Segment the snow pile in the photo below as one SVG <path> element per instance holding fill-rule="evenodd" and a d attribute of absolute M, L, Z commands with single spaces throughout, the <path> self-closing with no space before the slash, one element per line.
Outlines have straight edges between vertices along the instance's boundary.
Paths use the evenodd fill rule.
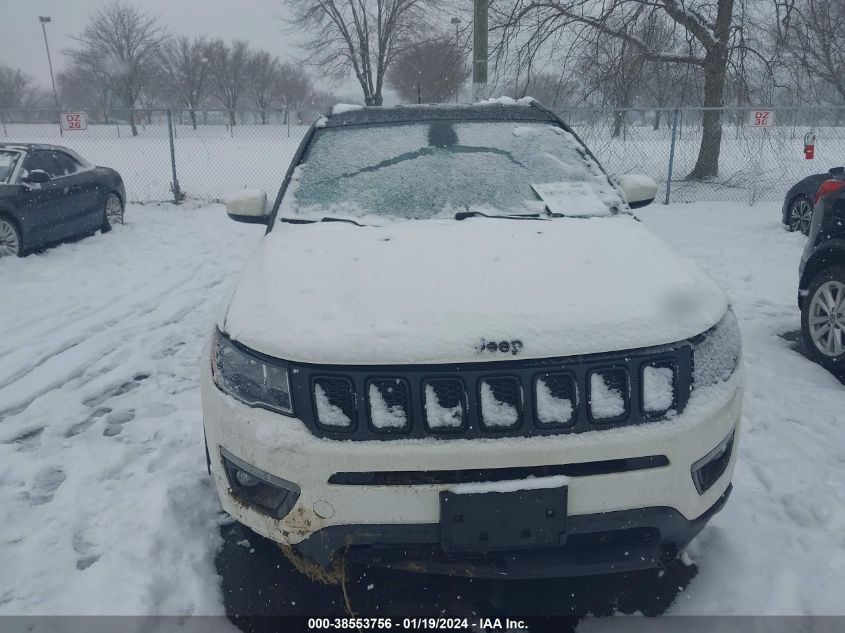
<path fill-rule="evenodd" d="M 324 426 L 347 427 L 351 426 L 351 419 L 341 408 L 331 403 L 324 389 L 317 383 L 314 384 L 314 394 L 319 423 Z"/>
<path fill-rule="evenodd" d="M 601 372 L 593 372 L 590 378 L 590 395 L 589 404 L 591 412 L 593 418 L 598 420 L 614 418 L 623 415 L 625 411 L 625 404 L 623 395 L 621 391 L 609 385 Z"/>
<path fill-rule="evenodd" d="M 429 426 L 436 429 L 443 428 L 459 428 L 463 422 L 463 405 L 459 402 L 455 407 L 446 407 L 442 406 L 436 393 L 432 385 L 427 384 L 425 388 L 425 403 L 426 419 Z"/>
<path fill-rule="evenodd" d="M 515 425 L 519 420 L 519 414 L 517 408 L 510 403 L 502 402 L 497 399 L 490 384 L 486 381 L 481 381 L 480 398 L 483 421 L 486 426 L 491 427 L 510 427 Z"/>
<path fill-rule="evenodd" d="M 351 104 L 339 103 L 332 106 L 331 111 L 331 115 L 337 115 L 345 113 L 359 110 L 363 109 L 364 106 L 356 104 Z"/>
<path fill-rule="evenodd" d="M 502 96 L 495 98 L 490 98 L 478 101 L 475 105 L 515 105 L 528 106 L 537 101 L 532 97 L 528 97 L 528 96 L 516 99 L 506 96 Z"/>
<path fill-rule="evenodd" d="M 668 367 L 660 367 L 646 366 L 643 371 L 643 408 L 648 412 L 665 412 L 672 406 L 675 397 L 674 386 L 674 371 Z"/>
<path fill-rule="evenodd" d="M 226 196 L 225 202 L 228 212 L 236 215 L 259 216 L 266 214 L 267 202 L 267 195 L 265 191 L 260 189 L 242 189 L 231 193 Z"/>
<path fill-rule="evenodd" d="M 380 429 L 391 428 L 401 428 L 407 426 L 407 416 L 403 407 L 399 405 L 388 406 L 380 390 L 375 384 L 371 383 L 369 387 L 370 416 L 373 426 Z M 388 390 L 393 389 L 388 386 Z"/>
<path fill-rule="evenodd" d="M 542 424 L 566 424 L 570 422 L 572 418 L 574 410 L 573 403 L 570 399 L 555 397 L 551 390 L 543 379 L 538 379 L 536 385 L 536 405 L 538 418 Z"/>
<path fill-rule="evenodd" d="M 476 482 L 457 484 L 449 487 L 448 490 L 456 494 L 476 494 L 517 492 L 523 490 L 533 490 L 559 488 L 568 485 L 571 481 L 570 477 L 562 475 L 542 477 L 530 476 L 524 479 L 516 480 L 508 480 L 489 482 Z"/>

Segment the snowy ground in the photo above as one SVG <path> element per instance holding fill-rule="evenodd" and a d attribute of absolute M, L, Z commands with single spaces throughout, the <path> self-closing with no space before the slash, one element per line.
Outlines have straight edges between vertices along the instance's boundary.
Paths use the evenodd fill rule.
<path fill-rule="evenodd" d="M 223 289 L 262 235 L 262 228 L 228 222 L 221 206 L 198 208 L 129 205 L 126 226 L 29 257 L 0 263 L 0 460 L 0 505 L 4 516 L 0 542 L 0 614 L 217 614 L 225 609 L 215 556 L 222 544 L 217 499 L 205 471 L 197 379 L 198 359 Z M 795 352 L 780 334 L 798 330 L 799 316 L 795 302 L 797 265 L 803 238 L 781 230 L 776 207 L 702 204 L 646 208 L 640 215 L 652 229 L 701 265 L 729 292 L 743 330 L 747 371 L 746 406 L 733 498 L 689 549 L 700 572 L 675 599 L 669 613 L 845 614 L 845 533 L 844 388 L 833 376 Z"/>

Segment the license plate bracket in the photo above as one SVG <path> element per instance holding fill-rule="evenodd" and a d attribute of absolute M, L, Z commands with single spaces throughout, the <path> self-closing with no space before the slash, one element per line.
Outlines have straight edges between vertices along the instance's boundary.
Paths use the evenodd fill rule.
<path fill-rule="evenodd" d="M 449 553 L 472 552 L 487 552 L 555 546 L 565 543 L 568 488 L 563 486 L 555 488 L 531 489 L 508 492 L 458 493 L 447 491 L 440 491 L 440 521 L 441 545 L 444 551 Z"/>

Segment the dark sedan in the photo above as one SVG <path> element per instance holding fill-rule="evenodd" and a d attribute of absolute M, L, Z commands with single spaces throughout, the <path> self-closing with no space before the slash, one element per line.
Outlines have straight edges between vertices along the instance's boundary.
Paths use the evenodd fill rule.
<path fill-rule="evenodd" d="M 814 209 L 815 196 L 822 182 L 831 178 L 836 168 L 824 173 L 816 174 L 806 177 L 791 187 L 785 197 L 782 209 L 782 221 L 789 231 L 801 231 L 804 235 L 808 235 Z"/>
<path fill-rule="evenodd" d="M 809 356 L 832 371 L 839 373 L 845 371 L 845 180 L 830 180 L 820 193 L 807 242 L 800 262 L 798 303 L 802 313 L 801 328 L 804 344 Z"/>
<path fill-rule="evenodd" d="M 72 150 L 60 146 L 29 144 L 0 144 L 0 257 L 22 255 L 29 251 L 68 239 L 99 231 L 107 232 L 114 223 L 123 223 L 125 190 L 121 176 L 112 169 L 92 165 Z"/>

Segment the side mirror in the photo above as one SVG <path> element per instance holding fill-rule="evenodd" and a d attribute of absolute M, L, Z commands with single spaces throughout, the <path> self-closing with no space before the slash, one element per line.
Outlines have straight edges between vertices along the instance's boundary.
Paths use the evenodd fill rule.
<path fill-rule="evenodd" d="M 655 199 L 657 192 L 657 183 L 650 177 L 643 175 L 637 175 L 632 174 L 621 176 L 618 181 L 619 189 L 621 189 L 629 205 L 633 209 L 640 208 L 651 204 Z"/>
<path fill-rule="evenodd" d="M 48 182 L 51 178 L 49 174 L 45 171 L 36 169 L 35 170 L 29 171 L 25 177 L 23 178 L 23 182 L 30 184 L 42 184 Z"/>
<path fill-rule="evenodd" d="M 244 189 L 232 193 L 226 197 L 225 202 L 227 213 L 231 219 L 239 222 L 250 223 L 266 224 L 268 220 L 271 210 L 267 203 L 267 195 L 265 191 L 256 189 Z"/>

